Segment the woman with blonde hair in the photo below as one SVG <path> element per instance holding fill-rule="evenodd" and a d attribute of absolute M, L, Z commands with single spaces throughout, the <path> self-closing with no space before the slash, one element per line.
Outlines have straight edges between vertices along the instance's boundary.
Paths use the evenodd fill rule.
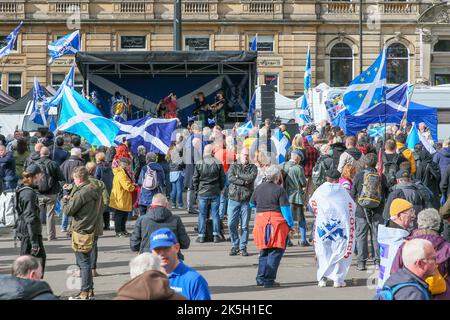
<path fill-rule="evenodd" d="M 296 134 L 292 140 L 292 144 L 291 146 L 286 153 L 286 160 L 284 161 L 289 161 L 290 159 L 291 152 L 294 150 L 299 150 L 303 153 L 303 157 L 302 158 L 304 159 L 305 150 L 303 136 L 300 134 Z"/>

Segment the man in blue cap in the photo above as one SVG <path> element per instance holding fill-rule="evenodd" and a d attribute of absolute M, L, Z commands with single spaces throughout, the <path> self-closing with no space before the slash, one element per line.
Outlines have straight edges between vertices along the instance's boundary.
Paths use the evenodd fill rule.
<path fill-rule="evenodd" d="M 170 287 L 178 293 L 191 300 L 211 300 L 210 293 L 207 281 L 194 269 L 184 264 L 178 257 L 178 253 L 180 249 L 180 245 L 174 233 L 169 228 L 162 228 L 150 234 L 150 251 L 161 259 L 161 270 L 166 273 L 169 278 Z"/>

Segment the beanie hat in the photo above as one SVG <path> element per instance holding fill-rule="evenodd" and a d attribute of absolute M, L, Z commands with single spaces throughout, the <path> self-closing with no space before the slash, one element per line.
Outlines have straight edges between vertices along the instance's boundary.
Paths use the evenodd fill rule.
<path fill-rule="evenodd" d="M 406 211 L 412 208 L 413 206 L 411 203 L 403 199 L 399 198 L 393 200 L 390 206 L 390 215 L 391 217 L 395 217 L 396 216 L 402 212 Z"/>

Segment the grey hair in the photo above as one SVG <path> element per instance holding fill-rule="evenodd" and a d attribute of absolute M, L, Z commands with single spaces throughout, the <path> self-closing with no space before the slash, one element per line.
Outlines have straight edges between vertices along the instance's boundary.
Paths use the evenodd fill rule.
<path fill-rule="evenodd" d="M 130 268 L 130 275 L 132 279 L 142 274 L 147 271 L 151 270 L 160 271 L 160 267 L 161 261 L 159 257 L 149 252 L 145 252 L 137 256 L 131 260 L 129 264 Z"/>
<path fill-rule="evenodd" d="M 279 167 L 276 165 L 272 165 L 266 170 L 265 174 L 267 181 L 271 181 L 271 182 L 275 181 L 275 179 L 279 174 Z"/>
<path fill-rule="evenodd" d="M 141 145 L 139 146 L 138 146 L 137 150 L 139 154 L 141 154 L 145 155 L 146 151 L 146 150 L 145 146 Z"/>
<path fill-rule="evenodd" d="M 157 158 L 157 155 L 153 152 L 148 152 L 146 155 L 146 162 L 148 163 L 152 162 L 156 162 Z"/>
<path fill-rule="evenodd" d="M 81 157 L 81 154 L 82 152 L 80 148 L 72 148 L 70 152 L 72 157 L 73 156 Z"/>
<path fill-rule="evenodd" d="M 418 225 L 418 229 L 430 229 L 435 231 L 439 231 L 441 224 L 441 217 L 439 213 L 436 209 L 432 208 L 428 208 L 423 210 L 418 213 L 417 221 Z"/>
<path fill-rule="evenodd" d="M 433 247 L 432 243 L 424 239 L 416 238 L 405 242 L 402 252 L 402 258 L 404 266 L 408 268 L 412 267 L 418 261 L 426 258 L 425 249 L 428 245 L 429 246 Z"/>
<path fill-rule="evenodd" d="M 11 272 L 12 276 L 19 277 L 27 277 L 27 276 L 30 272 L 38 269 L 41 265 L 40 259 L 30 255 L 25 255 L 17 258 L 13 263 Z"/>

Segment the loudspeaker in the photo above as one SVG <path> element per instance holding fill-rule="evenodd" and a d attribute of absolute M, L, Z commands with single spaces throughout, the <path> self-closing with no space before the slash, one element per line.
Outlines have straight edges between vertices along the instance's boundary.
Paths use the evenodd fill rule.
<path fill-rule="evenodd" d="M 266 118 L 272 119 L 273 122 L 275 119 L 275 90 L 274 86 L 270 85 L 264 85 L 262 86 L 261 87 L 261 123 L 262 121 L 263 123 Z"/>

